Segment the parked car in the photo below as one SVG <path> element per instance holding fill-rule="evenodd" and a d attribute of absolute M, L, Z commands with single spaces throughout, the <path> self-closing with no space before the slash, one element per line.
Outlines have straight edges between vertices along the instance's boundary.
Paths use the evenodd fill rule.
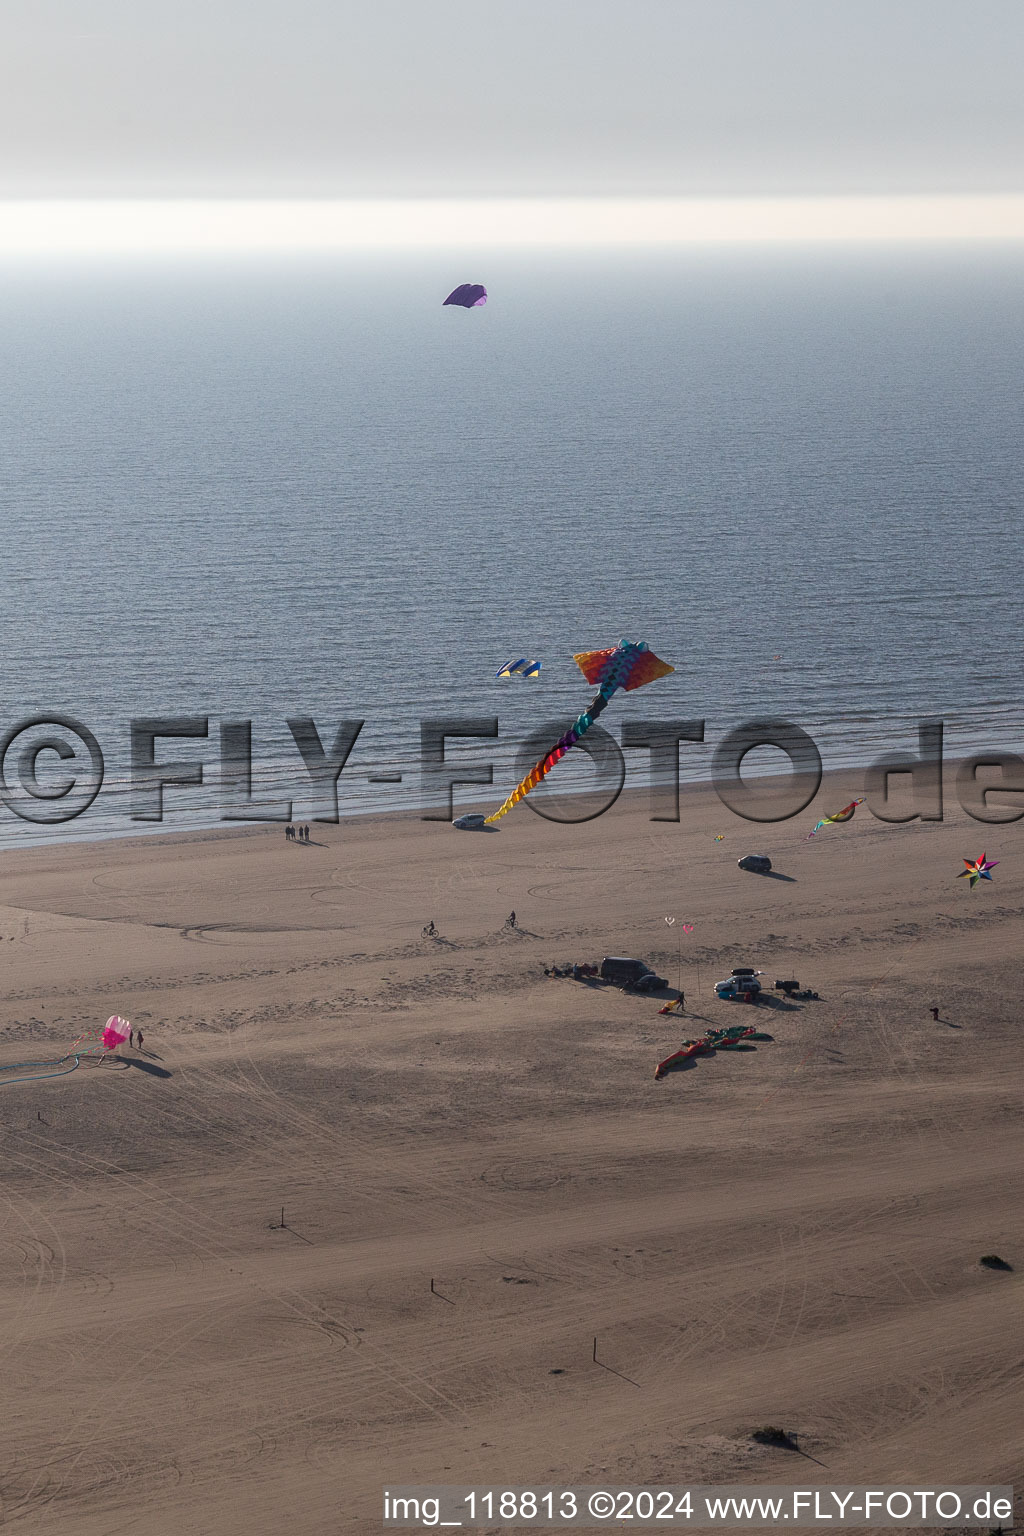
<path fill-rule="evenodd" d="M 465 830 L 480 830 L 485 827 L 486 819 L 483 814 L 473 813 L 467 813 L 456 818 L 452 824 L 454 828 Z"/>
<path fill-rule="evenodd" d="M 741 870 L 766 874 L 772 870 L 771 859 L 764 855 L 751 854 L 739 859 L 738 866 Z"/>
<path fill-rule="evenodd" d="M 602 960 L 600 971 L 601 979 L 631 990 L 643 992 L 662 988 L 668 985 L 667 980 L 659 977 L 643 962 L 637 959 L 621 957 L 607 957 Z"/>
<path fill-rule="evenodd" d="M 761 989 L 761 984 L 755 972 L 747 968 L 737 968 L 730 977 L 715 984 L 715 992 L 718 997 L 725 999 L 733 998 L 743 992 L 759 993 Z"/>

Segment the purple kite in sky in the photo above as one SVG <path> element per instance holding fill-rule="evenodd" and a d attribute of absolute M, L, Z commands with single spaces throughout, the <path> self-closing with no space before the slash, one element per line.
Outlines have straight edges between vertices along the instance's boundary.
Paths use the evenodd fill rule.
<path fill-rule="evenodd" d="M 479 284 L 464 283 L 455 288 L 443 302 L 444 305 L 457 305 L 468 308 L 482 306 L 487 302 L 487 293 L 485 287 Z"/>

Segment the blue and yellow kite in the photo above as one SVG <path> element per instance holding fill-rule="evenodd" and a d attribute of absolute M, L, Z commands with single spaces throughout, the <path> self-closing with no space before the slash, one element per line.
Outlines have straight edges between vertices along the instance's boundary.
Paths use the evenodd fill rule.
<path fill-rule="evenodd" d="M 539 678 L 541 667 L 541 663 L 535 660 L 521 658 L 517 660 L 507 662 L 495 675 L 497 679 L 508 679 L 517 676 L 533 679 Z"/>

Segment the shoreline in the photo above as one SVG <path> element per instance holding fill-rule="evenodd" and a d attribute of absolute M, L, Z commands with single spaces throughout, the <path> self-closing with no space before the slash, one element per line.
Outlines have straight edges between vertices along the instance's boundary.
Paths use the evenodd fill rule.
<path fill-rule="evenodd" d="M 131 830 L 110 830 L 51 832 L 43 836 L 27 835 L 3 844 L 4 856 L 42 848 L 56 848 L 149 840 L 196 841 L 218 834 L 226 837 L 285 829 L 282 820 L 230 819 L 212 815 L 195 824 L 176 827 L 170 824 L 175 811 L 169 811 L 165 823 L 131 823 Z M 755 838 L 762 826 L 769 837 L 773 828 L 784 829 L 802 816 L 817 819 L 825 796 L 849 794 L 855 797 L 864 793 L 863 779 L 872 764 L 849 764 L 823 769 L 819 789 L 806 807 L 777 821 L 755 821 L 739 815 L 718 797 L 711 778 L 680 778 L 678 786 L 680 808 L 700 795 L 714 794 L 721 818 L 750 827 Z M 423 822 L 444 825 L 446 820 L 422 814 L 429 806 L 421 800 L 417 805 L 388 809 L 380 807 L 339 807 L 338 822 L 317 821 L 312 817 L 294 817 L 291 824 L 308 824 L 323 831 L 350 824 Z M 627 783 L 605 812 L 596 813 L 595 820 L 654 801 L 655 795 L 671 796 L 670 780 L 631 784 Z M 546 780 L 556 801 L 571 801 L 578 811 L 571 819 L 531 812 L 534 818 L 554 826 L 580 824 L 591 816 L 586 811 L 587 802 L 606 798 L 603 791 L 576 790 L 559 794 L 558 781 Z M 954 810 L 962 811 L 956 793 L 957 773 L 967 757 L 942 757 L 943 820 Z M 502 802 L 496 789 L 494 797 L 456 799 L 455 817 L 473 812 L 491 814 Z M 767 794 L 786 787 L 788 776 L 763 771 L 744 774 L 744 779 Z M 907 779 L 895 778 L 893 798 L 910 807 L 909 794 L 899 788 Z M 1012 825 L 1011 817 L 1004 820 L 977 821 L 979 829 Z M 862 813 L 886 825 L 899 825 L 875 816 L 866 802 Z M 656 824 L 672 825 L 673 821 L 653 814 L 648 818 Z M 992 783 L 992 794 L 1019 795 L 1024 791 L 1000 790 Z M 1014 805 L 992 800 L 993 808 L 1013 811 Z"/>

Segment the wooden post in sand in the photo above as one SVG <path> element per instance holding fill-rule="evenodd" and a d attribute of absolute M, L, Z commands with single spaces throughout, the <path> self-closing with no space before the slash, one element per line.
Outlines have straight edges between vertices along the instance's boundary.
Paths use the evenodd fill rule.
<path fill-rule="evenodd" d="M 597 1337 L 595 1336 L 593 1340 L 593 1346 L 592 1359 L 594 1363 L 597 1363 Z"/>

